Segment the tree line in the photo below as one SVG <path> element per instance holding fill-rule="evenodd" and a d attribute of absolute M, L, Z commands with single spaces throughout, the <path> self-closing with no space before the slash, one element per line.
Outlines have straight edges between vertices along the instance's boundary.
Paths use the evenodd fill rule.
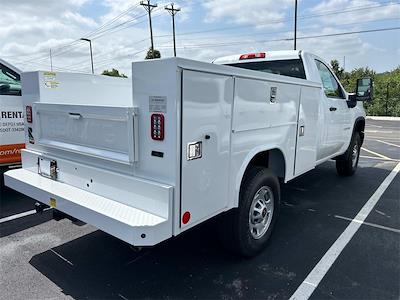
<path fill-rule="evenodd" d="M 337 60 L 331 60 L 331 67 L 345 88 L 349 92 L 354 92 L 357 79 L 365 77 L 370 77 L 373 79 L 374 87 L 374 91 L 373 100 L 370 102 L 366 102 L 364 106 L 367 112 L 367 115 L 382 116 L 393 116 L 400 117 L 400 65 L 391 71 L 389 71 L 382 73 L 376 73 L 374 70 L 367 67 L 363 68 L 356 68 L 349 72 L 344 71 Z"/>

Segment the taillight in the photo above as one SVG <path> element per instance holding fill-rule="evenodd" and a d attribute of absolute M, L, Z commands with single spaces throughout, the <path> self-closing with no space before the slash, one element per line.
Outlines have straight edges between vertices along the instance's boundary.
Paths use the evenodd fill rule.
<path fill-rule="evenodd" d="M 260 52 L 262 53 L 252 53 L 244 54 L 240 56 L 239 60 L 253 59 L 260 58 L 264 58 L 266 57 L 266 53 L 264 52 Z"/>
<path fill-rule="evenodd" d="M 26 118 L 28 123 L 32 123 L 32 107 L 30 106 L 26 106 Z"/>
<path fill-rule="evenodd" d="M 164 115 L 162 114 L 152 114 L 151 117 L 151 136 L 153 140 L 160 140 L 160 141 L 164 139 Z"/>

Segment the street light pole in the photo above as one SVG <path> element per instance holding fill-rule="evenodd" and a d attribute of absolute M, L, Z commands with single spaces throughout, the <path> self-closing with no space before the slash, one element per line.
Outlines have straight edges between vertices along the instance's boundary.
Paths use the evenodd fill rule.
<path fill-rule="evenodd" d="M 294 50 L 296 50 L 297 44 L 296 46 L 297 42 L 297 0 L 295 0 L 295 12 L 294 29 Z"/>
<path fill-rule="evenodd" d="M 91 64 L 92 74 L 94 74 L 94 68 L 93 59 L 92 44 L 90 39 L 85 38 L 81 38 L 80 40 L 89 42 L 90 48 Z"/>
<path fill-rule="evenodd" d="M 52 55 L 52 51 L 50 47 L 49 51 L 50 50 L 49 52 L 50 56 L 50 61 L 51 71 L 53 71 Z"/>

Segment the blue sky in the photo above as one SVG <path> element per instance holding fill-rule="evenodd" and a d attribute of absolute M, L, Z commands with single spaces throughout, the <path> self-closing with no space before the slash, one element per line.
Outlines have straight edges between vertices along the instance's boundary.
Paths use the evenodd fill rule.
<path fill-rule="evenodd" d="M 0 25 L 5 29 L 0 34 L 0 57 L 8 60 L 23 69 L 48 69 L 50 65 L 48 50 L 52 48 L 54 69 L 84 72 L 90 71 L 88 44 L 76 40 L 82 37 L 93 38 L 94 61 L 96 72 L 115 67 L 130 75 L 130 62 L 143 59 L 150 44 L 149 38 L 148 21 L 145 10 L 134 0 L 39 0 L 35 1 L 21 0 L 17 4 L 9 0 L 0 0 L 0 4 L 5 10 L 0 21 Z M 178 56 L 206 61 L 210 61 L 219 56 L 256 51 L 291 49 L 294 41 L 285 40 L 293 37 L 294 0 L 186 0 L 174 1 L 181 9 L 176 18 Z M 298 36 L 303 37 L 387 28 L 400 27 L 400 1 L 368 0 L 300 0 L 298 12 Z M 341 63 L 346 59 L 346 69 L 368 66 L 380 72 L 387 71 L 400 65 L 400 30 L 394 30 L 341 36 L 299 39 L 298 48 L 314 52 L 327 60 L 335 58 Z M 159 7 L 153 11 L 154 41 L 155 47 L 161 51 L 163 57 L 172 56 L 171 18 L 163 8 L 170 1 L 158 1 Z"/>

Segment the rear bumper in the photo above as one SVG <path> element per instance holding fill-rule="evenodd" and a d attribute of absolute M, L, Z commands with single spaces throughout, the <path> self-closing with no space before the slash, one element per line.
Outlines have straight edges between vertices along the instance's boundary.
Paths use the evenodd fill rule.
<path fill-rule="evenodd" d="M 168 212 L 156 212 L 158 213 L 145 211 L 139 207 L 134 207 L 75 187 L 67 184 L 46 178 L 36 173 L 23 169 L 10 170 L 4 174 L 5 182 L 7 186 L 31 197 L 40 202 L 50 205 L 63 212 L 92 225 L 124 241 L 136 246 L 152 246 L 172 236 L 172 216 L 171 205 L 168 206 Z M 173 190 L 173 186 L 159 185 L 155 184 L 155 189 L 160 190 L 159 195 L 166 198 L 161 200 L 172 204 Z M 144 197 L 140 194 L 132 194 L 131 197 Z"/>

